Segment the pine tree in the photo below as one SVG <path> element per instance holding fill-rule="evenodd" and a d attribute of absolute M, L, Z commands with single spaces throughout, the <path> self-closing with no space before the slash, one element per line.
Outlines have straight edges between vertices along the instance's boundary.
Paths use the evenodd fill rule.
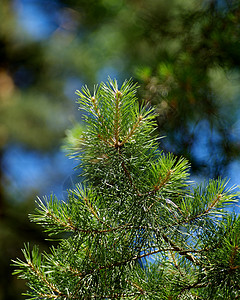
<path fill-rule="evenodd" d="M 86 86 L 78 92 L 80 109 L 85 111 L 86 130 L 78 139 L 78 143 L 71 151 L 71 155 L 78 160 L 81 171 L 78 184 L 68 192 L 67 201 L 59 200 L 53 195 L 37 201 L 38 207 L 35 214 L 30 215 L 31 221 L 41 225 L 55 243 L 48 251 L 42 253 L 35 245 L 31 250 L 28 244 L 23 251 L 25 260 L 17 259 L 14 262 L 18 276 L 27 280 L 28 288 L 27 299 L 236 299 L 240 297 L 240 217 L 228 211 L 227 207 L 238 200 L 238 193 L 232 188 L 227 188 L 227 181 L 219 179 L 210 181 L 201 185 L 191 182 L 189 178 L 189 163 L 186 159 L 163 153 L 159 140 L 154 134 L 155 126 L 155 110 L 146 104 L 139 105 L 136 98 L 137 86 L 130 81 L 125 81 L 119 89 L 116 79 L 107 81 L 94 88 L 93 95 Z"/>

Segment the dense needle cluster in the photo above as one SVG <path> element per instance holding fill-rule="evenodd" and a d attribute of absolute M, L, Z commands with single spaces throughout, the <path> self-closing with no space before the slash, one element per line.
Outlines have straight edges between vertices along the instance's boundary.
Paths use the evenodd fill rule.
<path fill-rule="evenodd" d="M 162 153 L 160 149 L 159 139 L 154 135 L 155 123 L 154 109 L 146 105 L 139 105 L 136 98 L 136 85 L 126 80 L 120 88 L 114 79 L 95 87 L 92 95 L 86 86 L 77 92 L 80 109 L 84 110 L 86 130 L 77 140 L 77 144 L 71 150 L 71 155 L 77 159 L 82 170 L 79 176 L 79 184 L 69 191 L 67 201 L 59 200 L 54 196 L 37 201 L 38 207 L 35 214 L 29 216 L 32 221 L 42 225 L 52 239 L 55 235 L 58 242 L 51 247 L 48 252 L 40 253 L 37 247 L 26 246 L 23 252 L 25 261 L 18 259 L 14 262 L 18 276 L 28 281 L 28 299 L 236 299 L 240 297 L 240 217 L 226 211 L 226 206 L 238 200 L 235 190 L 226 188 L 227 181 L 217 179 L 200 186 L 189 181 L 189 162 L 185 159 Z"/>

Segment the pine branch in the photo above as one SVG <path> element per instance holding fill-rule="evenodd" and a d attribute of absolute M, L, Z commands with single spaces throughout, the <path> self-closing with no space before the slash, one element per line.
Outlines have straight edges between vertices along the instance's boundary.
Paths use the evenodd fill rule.
<path fill-rule="evenodd" d="M 195 282 L 194 284 L 188 285 L 184 287 L 181 291 L 178 296 L 178 298 L 180 298 L 184 292 L 189 291 L 192 289 L 200 289 L 208 286 L 208 284 L 199 282 Z"/>
<path fill-rule="evenodd" d="M 223 180 L 210 180 L 208 184 L 195 186 L 189 180 L 189 162 L 183 158 L 178 158 L 171 154 L 165 154 L 160 151 L 158 139 L 153 135 L 155 128 L 155 109 L 144 105 L 139 105 L 136 101 L 136 86 L 130 81 L 126 81 L 119 88 L 116 80 L 110 80 L 107 84 L 102 83 L 94 88 L 93 96 L 86 86 L 77 92 L 79 105 L 85 112 L 84 119 L 87 126 L 73 139 L 77 143 L 76 148 L 72 147 L 72 155 L 81 161 L 78 166 L 82 171 L 82 185 L 77 184 L 74 189 L 68 191 L 68 197 L 66 201 L 59 200 L 53 195 L 48 198 L 38 199 L 38 207 L 35 214 L 30 215 L 30 220 L 43 226 L 48 235 L 62 234 L 55 246 L 50 249 L 50 254 L 41 253 L 34 247 L 31 253 L 28 246 L 23 252 L 26 262 L 17 259 L 14 263 L 17 269 L 14 274 L 28 281 L 30 299 L 169 299 L 181 299 L 199 294 L 204 299 L 210 295 L 229 299 L 239 295 L 240 266 L 239 243 L 240 218 L 228 213 L 226 206 L 236 202 L 239 194 L 226 187 L 227 182 Z"/>
<path fill-rule="evenodd" d="M 120 100 L 122 96 L 122 93 L 120 91 L 116 91 L 115 98 L 116 103 L 115 106 L 114 126 L 114 137 L 115 143 L 114 145 L 117 150 L 120 146 L 120 140 L 119 142 L 120 134 L 120 116 L 120 108 L 121 102 Z"/>
<path fill-rule="evenodd" d="M 235 264 L 239 250 L 239 246 L 237 245 L 233 247 L 230 257 L 229 266 L 231 271 L 235 270 L 240 268 L 240 265 L 235 265 Z"/>
<path fill-rule="evenodd" d="M 101 140 L 107 145 L 114 147 L 114 141 L 111 137 L 111 134 L 108 128 L 105 123 L 104 117 L 101 114 L 99 109 L 97 105 L 97 101 L 94 95 L 93 97 L 92 95 L 91 99 L 93 106 L 95 112 L 102 127 L 104 128 L 108 138 L 106 138 L 102 135 L 99 132 L 97 136 L 100 140 Z"/>
<path fill-rule="evenodd" d="M 126 143 L 130 141 L 130 140 L 134 135 L 139 128 L 141 124 L 141 123 L 143 120 L 143 116 L 140 114 L 138 117 L 137 121 L 133 126 L 132 128 L 129 128 L 129 132 L 123 139 L 119 146 L 121 147 L 122 146 Z"/>
<path fill-rule="evenodd" d="M 199 263 L 194 256 L 190 254 L 190 251 L 187 251 L 183 249 L 176 244 L 169 238 L 164 234 L 162 236 L 164 240 L 167 244 L 169 244 L 174 248 L 172 249 L 180 255 L 184 255 L 185 259 L 186 258 L 193 263 L 197 265 L 199 265 Z"/>

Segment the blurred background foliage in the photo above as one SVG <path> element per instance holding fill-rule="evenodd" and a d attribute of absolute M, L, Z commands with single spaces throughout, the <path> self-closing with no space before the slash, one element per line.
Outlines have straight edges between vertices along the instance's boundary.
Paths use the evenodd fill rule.
<path fill-rule="evenodd" d="M 233 183 L 239 184 L 240 159 L 240 120 L 239 116 L 240 78 L 240 2 L 236 0 L 97 0 L 1 0 L 0 7 L 0 218 L 0 299 L 25 299 L 20 294 L 25 288 L 22 282 L 11 276 L 10 259 L 21 256 L 19 252 L 25 242 L 38 243 L 43 249 L 47 244 L 40 231 L 28 221 L 27 214 L 33 210 L 35 196 L 54 192 L 61 198 L 68 182 L 74 163 L 65 158 L 59 149 L 66 134 L 66 128 L 72 127 L 81 116 L 76 110 L 74 91 L 84 84 L 89 86 L 107 79 L 108 75 L 121 81 L 131 77 L 140 84 L 139 98 L 157 106 L 158 115 L 158 135 L 167 137 L 161 140 L 161 146 L 163 150 L 187 157 L 191 162 L 193 175 L 200 179 L 221 176 L 231 176 Z M 73 138 L 73 132 L 67 131 L 69 138 Z"/>

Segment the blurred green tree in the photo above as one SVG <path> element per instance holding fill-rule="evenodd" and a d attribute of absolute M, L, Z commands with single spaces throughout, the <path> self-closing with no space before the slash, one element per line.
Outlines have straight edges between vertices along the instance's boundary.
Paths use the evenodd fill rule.
<path fill-rule="evenodd" d="M 239 156 L 239 137 L 233 131 L 234 123 L 238 120 L 239 88 L 239 38 L 240 34 L 239 27 L 239 1 L 212 1 L 198 2 L 190 1 L 175 2 L 176 6 L 172 6 L 173 2 L 157 3 L 149 8 L 149 14 L 145 15 L 144 34 L 147 45 L 154 53 L 146 51 L 149 55 L 148 62 L 140 68 L 137 73 L 139 78 L 146 84 L 143 92 L 143 98 L 147 98 L 150 102 L 158 105 L 159 109 L 158 123 L 161 134 L 166 134 L 171 141 L 168 145 L 163 142 L 167 150 L 171 150 L 178 154 L 183 154 L 191 160 L 193 171 L 202 172 L 206 175 L 214 177 L 224 174 L 229 163 L 235 158 Z M 205 139 L 200 138 L 205 134 Z"/>

